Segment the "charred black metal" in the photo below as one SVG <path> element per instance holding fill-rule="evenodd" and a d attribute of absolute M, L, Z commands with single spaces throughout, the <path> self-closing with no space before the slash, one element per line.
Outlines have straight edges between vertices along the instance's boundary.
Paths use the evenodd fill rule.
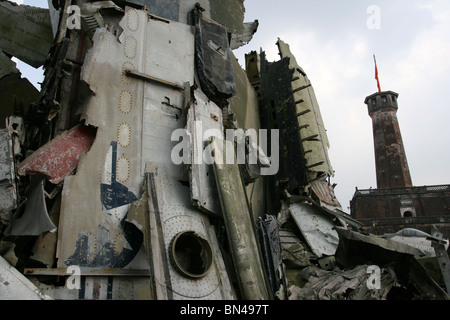
<path fill-rule="evenodd" d="M 195 65 L 201 88 L 210 100 L 214 101 L 221 108 L 228 104 L 227 100 L 236 93 L 236 88 L 231 59 L 232 59 L 227 29 L 222 25 L 213 21 L 203 18 L 199 3 L 192 12 L 194 19 L 196 33 L 195 34 Z"/>
<path fill-rule="evenodd" d="M 304 157 L 304 153 L 299 134 L 299 125 L 296 115 L 296 111 L 291 84 L 293 72 L 289 67 L 289 58 L 285 58 L 279 61 L 270 63 L 266 60 L 264 51 L 261 54 L 261 81 L 260 86 L 261 98 L 260 102 L 261 110 L 261 119 L 262 127 L 268 129 L 280 129 L 280 143 L 279 147 L 280 161 L 280 169 L 277 175 L 277 180 L 285 182 L 287 190 L 291 192 L 297 192 L 299 188 L 307 185 L 306 169 L 306 161 Z"/>

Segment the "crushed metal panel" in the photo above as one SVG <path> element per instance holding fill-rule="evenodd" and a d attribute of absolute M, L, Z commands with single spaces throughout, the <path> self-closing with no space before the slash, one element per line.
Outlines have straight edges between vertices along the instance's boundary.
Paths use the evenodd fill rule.
<path fill-rule="evenodd" d="M 366 235 L 340 227 L 336 227 L 339 237 L 339 245 L 335 256 L 338 263 L 344 267 L 359 264 L 364 264 L 369 261 L 380 266 L 390 265 L 394 270 L 399 280 L 403 279 L 404 284 L 409 290 L 416 290 L 415 294 L 423 299 L 429 299 L 448 300 L 449 296 L 431 277 L 415 258 L 424 255 L 422 251 L 409 245 L 401 243 L 396 241 L 384 239 L 374 235 Z"/>
<path fill-rule="evenodd" d="M 341 206 L 334 192 L 334 190 L 330 185 L 328 181 L 323 181 L 318 180 L 310 182 L 311 188 L 314 193 L 319 199 L 322 204 L 331 208 L 337 208 L 341 209 Z"/>
<path fill-rule="evenodd" d="M 191 145 L 190 178 L 191 197 L 194 205 L 212 214 L 221 216 L 221 211 L 217 188 L 214 176 L 214 171 L 212 165 L 206 163 L 203 159 L 203 155 L 204 151 L 207 146 L 207 142 L 203 140 L 206 130 L 213 129 L 217 130 L 222 133 L 224 131 L 222 123 L 222 111 L 217 105 L 207 99 L 205 95 L 197 90 L 194 94 L 196 102 L 191 104 L 188 111 L 187 120 L 187 130 L 190 132 L 192 141 Z"/>
<path fill-rule="evenodd" d="M 345 229 L 341 227 L 337 227 L 336 230 L 338 233 L 340 239 L 347 239 L 350 241 L 354 241 L 359 242 L 363 244 L 368 244 L 379 247 L 384 249 L 406 254 L 418 256 L 423 256 L 424 254 L 422 251 L 409 245 L 391 240 L 386 239 L 373 235 L 365 235 L 361 233 Z"/>
<path fill-rule="evenodd" d="M 41 174 L 47 177 L 52 184 L 57 184 L 63 181 L 64 177 L 73 172 L 76 168 L 81 154 L 87 152 L 92 145 L 95 138 L 96 129 L 82 125 L 78 125 L 73 128 L 59 135 L 46 144 L 41 147 L 23 161 L 17 165 L 17 170 L 18 174 L 23 176 L 27 174 Z"/>
<path fill-rule="evenodd" d="M 237 164 L 221 163 L 216 159 L 224 159 L 224 152 L 230 148 L 234 148 L 231 141 L 213 138 L 212 144 L 215 155 L 214 167 L 214 171 L 219 191 L 219 195 L 231 252 L 241 293 L 243 299 L 268 299 L 269 297 L 264 275 L 263 271 L 264 266 L 261 260 L 253 219 L 250 214 L 244 186 L 241 180 L 239 169 Z"/>
<path fill-rule="evenodd" d="M 349 270 L 327 271 L 323 270 L 308 270 L 310 274 L 308 281 L 303 287 L 291 286 L 289 299 L 292 300 L 386 300 L 388 294 L 391 288 L 395 286 L 397 282 L 396 274 L 389 268 L 384 268 L 380 269 L 380 288 L 376 290 L 371 290 L 366 287 L 369 280 L 370 273 L 367 272 L 369 265 L 359 265 Z"/>
<path fill-rule="evenodd" d="M 331 220 L 318 209 L 310 205 L 306 204 L 294 203 L 289 208 L 291 215 L 298 227 L 314 254 L 318 257 L 334 255 L 338 246 L 339 240 L 337 232 L 333 229 L 335 225 Z"/>
<path fill-rule="evenodd" d="M 227 99 L 236 94 L 236 86 L 234 78 L 232 63 L 232 56 L 226 28 L 222 25 L 211 20 L 203 18 L 200 8 L 197 5 L 193 12 L 195 27 L 195 64 L 201 88 L 204 93 L 221 108 L 228 104 Z"/>
<path fill-rule="evenodd" d="M 49 10 L 25 5 L 20 5 L 7 1 L 2 1 L 0 4 L 0 28 L 2 31 L 2 35 L 0 38 L 0 48 L 4 51 L 14 56 L 36 68 L 42 66 L 46 60 L 48 52 L 53 43 L 53 35 L 50 17 Z"/>
<path fill-rule="evenodd" d="M 51 300 L 51 298 L 42 292 L 29 280 L 21 273 L 7 262 L 4 258 L 0 256 L 0 300 Z"/>
<path fill-rule="evenodd" d="M 436 257 L 435 250 L 432 245 L 433 243 L 431 239 L 431 235 L 417 229 L 411 228 L 404 228 L 392 234 L 385 234 L 380 236 L 383 238 L 403 243 L 419 249 L 428 256 Z M 447 241 L 446 248 L 444 249 L 448 249 L 448 239 Z"/>

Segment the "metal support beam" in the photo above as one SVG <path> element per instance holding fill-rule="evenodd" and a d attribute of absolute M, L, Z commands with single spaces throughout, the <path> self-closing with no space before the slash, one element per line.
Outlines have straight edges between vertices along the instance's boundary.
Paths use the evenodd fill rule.
<path fill-rule="evenodd" d="M 303 90 L 309 87 L 311 87 L 311 84 L 307 84 L 309 85 L 302 86 L 293 90 L 293 93 Z"/>
<path fill-rule="evenodd" d="M 139 79 L 146 81 L 155 82 L 174 88 L 178 90 L 183 91 L 185 90 L 185 88 L 179 85 L 172 82 L 161 79 L 142 73 L 129 69 L 125 69 L 125 73 L 127 76 Z"/>
<path fill-rule="evenodd" d="M 308 113 L 311 112 L 311 109 L 307 109 L 307 110 L 297 113 L 296 116 L 298 117 Z"/>
<path fill-rule="evenodd" d="M 302 139 L 302 141 L 321 141 L 316 138 L 320 135 L 317 134 L 313 134 L 315 135 L 312 135 Z"/>

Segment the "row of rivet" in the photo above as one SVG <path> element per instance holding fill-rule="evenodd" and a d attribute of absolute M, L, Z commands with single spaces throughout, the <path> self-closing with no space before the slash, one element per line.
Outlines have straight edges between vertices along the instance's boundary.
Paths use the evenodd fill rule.
<path fill-rule="evenodd" d="M 116 176 L 117 180 L 123 183 L 129 179 L 130 169 L 130 161 L 123 153 L 122 156 L 117 159 L 117 174 Z M 131 142 L 131 126 L 125 122 L 119 124 L 117 131 L 117 139 L 119 144 L 123 149 L 129 146 Z M 130 113 L 132 111 L 133 99 L 132 93 L 128 90 L 124 90 L 120 93 L 119 108 L 120 112 L 125 115 Z M 129 59 L 135 58 L 137 51 L 137 41 L 135 37 L 131 36 L 126 36 L 123 49 L 124 56 Z M 127 26 L 129 30 L 133 32 L 139 30 L 139 16 L 136 10 L 129 10 L 127 17 Z M 135 69 L 134 65 L 129 61 L 126 61 L 122 67 L 122 82 L 126 87 L 134 83 L 133 78 L 128 77 L 125 73 L 125 69 Z"/>

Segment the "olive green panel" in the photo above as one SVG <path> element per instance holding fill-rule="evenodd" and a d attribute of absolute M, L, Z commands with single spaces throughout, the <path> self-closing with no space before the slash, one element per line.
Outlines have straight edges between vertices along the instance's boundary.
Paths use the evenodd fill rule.
<path fill-rule="evenodd" d="M 238 164 L 220 164 L 215 162 L 213 166 L 219 193 L 222 210 L 231 252 L 241 292 L 242 299 L 257 300 L 265 300 L 269 298 L 263 271 L 263 266 L 260 255 L 253 222 L 250 214 L 243 183 L 240 174 Z M 212 143 L 214 148 L 215 156 L 222 159 L 224 152 L 228 148 L 233 148 L 231 142 L 227 140 L 214 139 Z"/>
<path fill-rule="evenodd" d="M 232 0 L 216 1 L 212 0 L 214 1 L 210 1 L 211 18 L 216 21 L 226 26 L 230 33 L 236 33 L 241 34 L 243 31 L 243 25 L 245 9 L 244 6 L 244 0 Z"/>
<path fill-rule="evenodd" d="M 50 18 L 49 10 L 45 9 L 22 5 L 17 5 L 7 1 L 0 3 L 0 28 L 1 32 L 0 39 L 0 48 L 5 52 L 18 58 L 24 62 L 36 68 L 40 67 L 45 61 L 50 48 L 53 42 L 53 35 Z"/>

